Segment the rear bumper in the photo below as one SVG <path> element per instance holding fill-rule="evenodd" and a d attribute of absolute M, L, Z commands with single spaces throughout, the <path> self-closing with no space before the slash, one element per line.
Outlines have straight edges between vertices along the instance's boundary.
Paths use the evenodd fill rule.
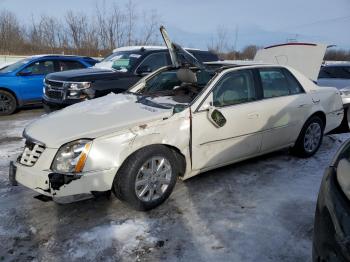
<path fill-rule="evenodd" d="M 346 197 L 338 184 L 334 170 L 328 170 L 323 178 L 317 204 L 314 227 L 313 250 L 313 261 L 350 261 L 350 202 Z"/>
<path fill-rule="evenodd" d="M 115 168 L 106 170 L 91 172 L 84 172 L 78 175 L 53 173 L 52 171 L 48 170 L 41 171 L 33 167 L 29 167 L 16 163 L 11 163 L 9 175 L 12 184 L 14 185 L 18 182 L 20 184 L 41 194 L 55 198 L 60 198 L 86 194 L 90 194 L 93 192 L 102 192 L 111 190 L 113 182 L 117 169 Z"/>

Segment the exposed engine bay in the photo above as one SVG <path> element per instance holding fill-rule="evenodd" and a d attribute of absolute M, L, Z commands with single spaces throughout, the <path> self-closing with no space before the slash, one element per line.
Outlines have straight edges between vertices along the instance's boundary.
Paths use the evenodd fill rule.
<path fill-rule="evenodd" d="M 160 102 L 162 104 L 166 103 L 173 104 L 190 104 L 197 96 L 203 89 L 211 79 L 214 76 L 215 72 L 197 68 L 182 67 L 175 69 L 170 69 L 162 72 L 156 75 L 152 78 L 147 81 L 144 88 L 138 92 L 144 96 L 156 103 Z"/>

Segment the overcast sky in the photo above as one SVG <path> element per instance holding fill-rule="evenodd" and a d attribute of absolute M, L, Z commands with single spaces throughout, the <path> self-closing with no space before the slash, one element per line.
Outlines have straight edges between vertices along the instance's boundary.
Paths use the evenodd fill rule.
<path fill-rule="evenodd" d="M 133 0 L 140 13 L 144 10 L 156 10 L 160 17 L 161 22 L 167 27 L 170 35 L 183 44 L 189 46 L 206 47 L 210 42 L 211 38 L 215 36 L 218 26 L 225 27 L 229 34 L 229 42 L 237 42 L 237 48 L 249 44 L 267 45 L 284 42 L 289 38 L 295 38 L 299 41 L 323 42 L 329 44 L 335 44 L 342 48 L 350 48 L 350 0 L 291 0 L 287 1 L 281 0 L 214 0 L 178 0 L 174 1 L 160 0 Z M 102 0 L 0 0 L 0 8 L 14 11 L 20 18 L 23 23 L 29 22 L 32 15 L 36 16 L 43 14 L 62 16 L 68 10 L 83 12 L 93 15 L 94 5 Z M 126 4 L 127 0 L 105 0 L 107 5 L 116 2 L 122 6 Z"/>

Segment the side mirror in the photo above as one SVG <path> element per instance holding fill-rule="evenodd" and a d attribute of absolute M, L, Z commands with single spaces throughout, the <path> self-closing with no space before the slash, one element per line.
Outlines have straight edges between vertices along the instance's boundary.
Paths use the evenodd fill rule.
<path fill-rule="evenodd" d="M 18 73 L 18 75 L 23 76 L 27 76 L 32 75 L 32 72 L 26 69 L 23 69 L 22 71 Z"/>
<path fill-rule="evenodd" d="M 213 124 L 218 128 L 223 127 L 226 123 L 227 121 L 223 114 L 217 109 L 213 107 L 210 107 L 208 113 L 208 117 L 210 121 Z"/>
<path fill-rule="evenodd" d="M 143 75 L 141 76 L 147 75 L 152 72 L 152 69 L 147 65 L 142 65 L 144 66 L 140 66 L 137 70 L 136 73 L 139 75 Z"/>

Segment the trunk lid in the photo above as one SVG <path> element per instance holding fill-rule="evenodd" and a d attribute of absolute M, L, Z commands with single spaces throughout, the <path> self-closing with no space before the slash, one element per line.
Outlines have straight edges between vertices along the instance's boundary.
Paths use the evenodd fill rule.
<path fill-rule="evenodd" d="M 320 70 L 327 47 L 328 46 L 324 44 L 302 43 L 288 43 L 266 47 L 257 51 L 254 59 L 255 61 L 269 64 L 273 64 L 293 67 L 295 69 L 302 73 L 311 80 L 316 81 Z"/>

